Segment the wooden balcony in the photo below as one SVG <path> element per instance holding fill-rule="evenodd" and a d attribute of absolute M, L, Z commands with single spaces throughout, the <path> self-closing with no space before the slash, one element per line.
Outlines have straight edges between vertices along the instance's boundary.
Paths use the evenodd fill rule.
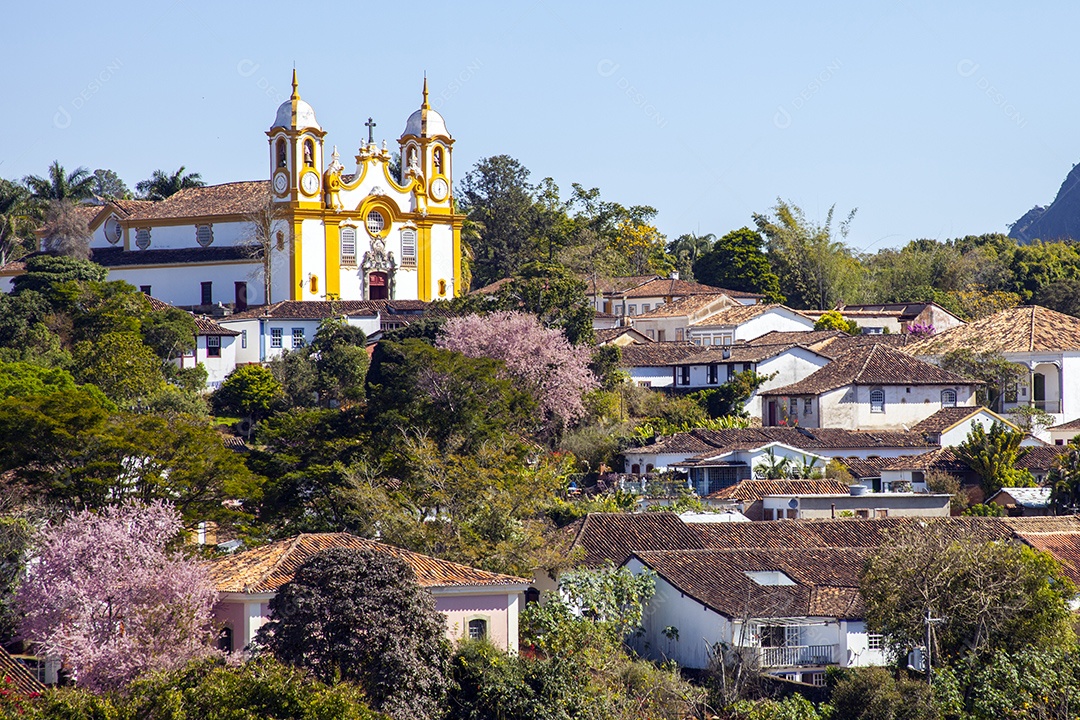
<path fill-rule="evenodd" d="M 805 646 L 770 647 L 759 647 L 759 658 L 761 667 L 766 668 L 820 666 L 838 663 L 836 662 L 838 645 L 807 645 Z"/>

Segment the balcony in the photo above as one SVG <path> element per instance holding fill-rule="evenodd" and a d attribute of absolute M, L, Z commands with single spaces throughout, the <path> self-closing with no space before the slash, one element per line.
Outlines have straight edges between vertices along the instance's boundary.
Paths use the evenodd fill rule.
<path fill-rule="evenodd" d="M 807 645 L 805 646 L 768 647 L 759 648 L 760 665 L 764 668 L 815 666 L 821 666 L 836 663 L 837 645 Z"/>

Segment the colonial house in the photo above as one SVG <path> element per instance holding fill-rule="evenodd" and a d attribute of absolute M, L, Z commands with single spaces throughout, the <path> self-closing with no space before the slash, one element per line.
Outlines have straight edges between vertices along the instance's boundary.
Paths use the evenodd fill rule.
<path fill-rule="evenodd" d="M 1018 427 L 998 414 L 982 406 L 956 406 L 943 408 L 929 417 L 912 426 L 913 431 L 924 434 L 929 442 L 942 446 L 955 446 L 964 442 L 975 425 L 980 425 L 988 433 L 994 423 L 999 423 L 1014 431 L 1019 431 Z M 1038 446 L 1046 444 L 1027 434 L 1022 444 L 1026 446 Z"/>
<path fill-rule="evenodd" d="M 221 558 L 211 563 L 211 575 L 221 596 L 214 610 L 216 621 L 222 624 L 222 647 L 227 650 L 242 650 L 250 645 L 260 627 L 270 619 L 269 603 L 283 585 L 291 580 L 297 568 L 319 552 L 332 548 L 371 550 L 389 554 L 404 560 L 413 570 L 420 585 L 434 596 L 436 609 L 447 618 L 447 638 L 454 643 L 463 639 L 488 638 L 496 647 L 515 653 L 518 647 L 518 618 L 521 596 L 530 586 L 526 579 L 486 571 L 424 555 L 345 533 L 318 534 L 303 534 Z"/>
<path fill-rule="evenodd" d="M 751 521 L 759 521 L 766 519 L 763 510 L 765 498 L 779 494 L 792 494 L 796 495 L 809 494 L 848 495 L 850 487 L 845 483 L 830 479 L 747 479 L 708 494 L 704 499 L 707 504 L 724 506 L 733 505 Z M 782 519 L 789 516 L 785 511 L 779 518 L 769 517 L 768 519 Z"/>
<path fill-rule="evenodd" d="M 1031 406 L 1049 413 L 1058 425 L 1080 414 L 1080 319 L 1039 306 L 1022 306 L 1000 312 L 905 346 L 904 351 L 922 359 L 939 362 L 943 356 L 954 350 L 969 349 L 974 352 L 999 352 L 1009 361 L 1024 366 L 1028 372 L 1016 386 L 1005 388 L 1001 402 L 993 408 L 1004 414 L 1017 407 Z"/>
<path fill-rule="evenodd" d="M 698 320 L 687 326 L 687 339 L 699 345 L 728 345 L 740 341 L 751 341 L 771 332 L 796 332 L 813 330 L 814 320 L 807 315 L 779 304 L 758 304 L 750 306 L 731 306 L 703 319 Z"/>
<path fill-rule="evenodd" d="M 1055 425 L 1046 429 L 1046 433 L 1050 438 L 1050 442 L 1056 445 L 1064 445 L 1077 436 L 1080 432 L 1080 417 L 1073 420 Z"/>
<path fill-rule="evenodd" d="M 964 321 L 949 311 L 933 302 L 918 302 L 860 305 L 847 305 L 841 304 L 836 308 L 847 320 L 856 322 L 864 334 L 899 334 L 906 333 L 911 325 L 932 326 L 937 333 L 965 324 Z M 817 319 L 827 311 L 805 311 L 806 314 Z"/>
<path fill-rule="evenodd" d="M 647 472 L 674 469 L 675 464 L 692 460 L 696 462 L 744 447 L 758 447 L 775 442 L 797 449 L 802 453 L 830 458 L 893 458 L 926 452 L 936 447 L 919 434 L 909 431 L 864 431 L 835 428 L 809 428 L 788 426 L 715 430 L 698 429 L 657 438 L 649 444 L 624 450 L 624 472 Z"/>
<path fill-rule="evenodd" d="M 681 342 L 690 340 L 689 330 L 695 323 L 706 320 L 721 311 L 734 305 L 734 301 L 726 295 L 717 293 L 689 295 L 671 302 L 658 305 L 643 304 L 630 306 L 636 313 L 624 321 L 652 340 Z M 642 306 L 652 308 L 643 313 L 638 314 L 637 309 Z"/>
<path fill-rule="evenodd" d="M 701 348 L 686 342 L 649 342 L 637 344 L 630 344 L 622 346 L 620 369 L 626 371 L 632 383 L 645 387 L 660 389 L 670 389 L 675 387 L 679 373 L 678 369 L 686 359 L 701 352 Z"/>
<path fill-rule="evenodd" d="M 861 519 L 891 517 L 946 517 L 950 516 L 951 494 L 903 491 L 877 492 L 868 491 L 864 485 L 851 485 L 846 494 L 818 493 L 814 494 L 782 493 L 773 494 L 763 499 L 762 510 L 764 520 L 796 519 L 807 520 L 834 519 L 844 517 L 853 517 Z"/>
<path fill-rule="evenodd" d="M 824 686 L 826 669 L 831 666 L 847 667 L 886 664 L 882 636 L 869 634 L 857 578 L 869 551 L 849 548 L 754 549 L 637 551 L 623 565 L 636 575 L 648 569 L 656 574 L 656 591 L 644 609 L 643 633 L 629 642 L 644 656 L 657 661 L 672 660 L 683 668 L 704 669 L 720 659 L 730 661 L 738 657 L 755 670 L 807 683 Z"/>
<path fill-rule="evenodd" d="M 816 372 L 793 384 L 761 391 L 763 424 L 771 426 L 784 424 L 815 428 L 882 428 L 903 429 L 928 418 L 943 407 L 974 406 L 977 382 L 946 371 L 882 344 L 876 344 L 850 350 Z"/>
<path fill-rule="evenodd" d="M 704 453 L 672 464 L 671 468 L 687 473 L 689 485 L 700 497 L 712 496 L 717 490 L 749 480 L 762 472 L 764 467 L 773 467 L 795 477 L 804 477 L 816 470 L 823 471 L 828 459 L 823 456 L 776 441 L 772 441 L 762 444 L 733 445 L 723 449 Z"/>
<path fill-rule="evenodd" d="M 209 317 L 196 315 L 194 318 L 196 329 L 194 349 L 184 353 L 172 362 L 180 368 L 194 368 L 201 363 L 208 374 L 206 388 L 215 389 L 219 387 L 227 375 L 235 369 L 237 363 L 236 356 L 240 333 L 223 327 Z M 146 296 L 153 311 L 162 312 L 173 308 L 170 305 L 154 297 Z"/>
<path fill-rule="evenodd" d="M 984 498 L 979 487 L 980 479 L 960 456 L 955 447 L 946 446 L 922 454 L 896 458 L 882 470 L 881 481 L 883 488 L 890 488 L 898 484 L 922 491 L 926 490 L 926 475 L 932 472 L 947 473 L 956 477 L 967 490 L 969 500 L 974 503 L 983 502 Z M 1059 446 L 1043 444 L 1025 446 L 1015 465 L 1017 469 L 1028 470 L 1038 484 L 1044 483 L 1063 449 Z"/>
<path fill-rule="evenodd" d="M 647 313 L 659 306 L 672 303 L 686 297 L 699 295 L 724 297 L 727 304 L 754 304 L 762 300 L 762 295 L 720 288 L 680 279 L 677 272 L 666 278 L 655 275 L 609 278 L 605 279 L 587 278 L 587 295 L 596 310 L 614 315 L 623 319 Z"/>

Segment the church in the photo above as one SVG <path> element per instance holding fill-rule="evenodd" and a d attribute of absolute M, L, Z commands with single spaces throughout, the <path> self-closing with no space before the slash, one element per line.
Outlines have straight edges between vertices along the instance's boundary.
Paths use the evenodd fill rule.
<path fill-rule="evenodd" d="M 391 151 L 374 143 L 372 120 L 367 121 L 368 137 L 355 154 L 355 169 L 348 173 L 335 146 L 326 160 L 325 131 L 318 122 L 312 105 L 301 99 L 294 69 L 291 96 L 278 109 L 268 136 L 268 179 L 186 189 L 162 201 L 121 200 L 86 209 L 91 237 L 92 260 L 108 268 L 110 280 L 123 280 L 172 305 L 206 311 L 219 306 L 242 311 L 245 307 L 287 301 L 448 299 L 461 292 L 461 215 L 455 214 L 452 200 L 453 140 L 441 115 L 430 107 L 425 77 L 421 107 L 409 116 L 398 142 L 400 169 L 393 166 Z"/>

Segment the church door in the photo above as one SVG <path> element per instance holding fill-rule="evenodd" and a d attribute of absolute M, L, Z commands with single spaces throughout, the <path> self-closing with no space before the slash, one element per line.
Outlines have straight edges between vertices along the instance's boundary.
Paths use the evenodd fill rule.
<path fill-rule="evenodd" d="M 372 272 L 369 276 L 369 300 L 384 300 L 389 299 L 387 277 L 387 273 L 381 272 Z"/>

